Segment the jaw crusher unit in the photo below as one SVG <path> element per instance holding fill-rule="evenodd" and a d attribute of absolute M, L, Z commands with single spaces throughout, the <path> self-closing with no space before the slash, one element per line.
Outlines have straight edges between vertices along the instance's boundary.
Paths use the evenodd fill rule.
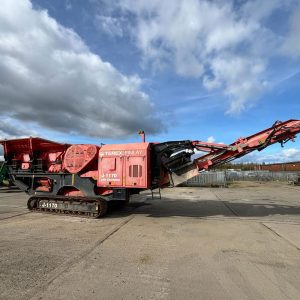
<path fill-rule="evenodd" d="M 136 194 L 143 190 L 161 188 L 178 185 L 203 171 L 243 156 L 255 150 L 261 151 L 270 145 L 278 142 L 282 145 L 295 138 L 300 131 L 300 120 L 290 120 L 283 122 L 278 121 L 269 128 L 245 138 L 239 138 L 233 143 L 229 145 L 187 140 L 181 141 L 172 141 L 161 143 L 151 143 L 145 142 L 144 133 L 140 132 L 143 138 L 143 142 L 139 143 L 100 145 L 76 144 L 72 145 L 59 143 L 39 138 L 28 138 L 0 141 L 4 148 L 4 156 L 10 178 L 15 185 L 30 195 L 27 205 L 29 210 L 45 212 L 81 215 L 91 217 L 100 217 L 105 215 L 107 211 L 107 204 L 111 201 L 123 203 L 127 203 L 131 195 Z M 201 151 L 202 155 L 194 159 L 196 151 Z"/>

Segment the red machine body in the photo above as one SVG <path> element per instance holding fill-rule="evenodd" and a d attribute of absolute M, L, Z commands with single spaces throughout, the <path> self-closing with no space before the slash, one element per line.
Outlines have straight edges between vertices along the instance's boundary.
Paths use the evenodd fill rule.
<path fill-rule="evenodd" d="M 46 167 L 49 172 L 58 172 L 62 171 L 62 156 L 67 149 L 70 145 L 55 142 L 39 138 L 35 138 L 29 137 L 31 138 L 15 139 L 16 140 L 2 141 L 4 149 L 4 153 L 12 156 L 10 160 L 10 164 L 12 168 L 27 171 L 25 170 L 30 170 L 33 166 L 33 155 L 37 165 L 41 167 Z"/>
<path fill-rule="evenodd" d="M 94 169 L 97 163 L 97 160 L 100 147 L 99 147 L 95 145 L 71 145 L 66 151 L 64 155 L 63 164 L 63 168 L 70 173 L 75 174 L 80 172 L 87 168 L 92 169 Z"/>
<path fill-rule="evenodd" d="M 82 144 L 74 145 L 64 144 L 38 138 L 30 138 L 0 141 L 4 148 L 4 155 L 11 179 L 17 186 L 32 196 L 28 201 L 28 207 L 32 210 L 42 210 L 63 213 L 76 213 L 95 216 L 100 216 L 106 213 L 107 201 L 128 201 L 131 195 L 146 189 L 161 188 L 172 185 L 178 185 L 202 171 L 245 155 L 255 150 L 261 151 L 268 146 L 277 142 L 283 144 L 295 138 L 296 134 L 300 132 L 300 120 L 290 120 L 285 122 L 276 122 L 272 127 L 245 138 L 240 138 L 230 145 L 203 142 L 199 141 L 173 141 L 161 143 L 148 143 L 144 141 L 144 132 L 140 132 L 143 139 L 143 143 L 102 145 L 104 146 Z M 192 156 L 196 150 L 208 153 L 193 160 Z"/>
<path fill-rule="evenodd" d="M 102 146 L 99 152 L 98 169 L 98 175 L 97 186 L 110 188 L 111 187 L 138 188 L 146 189 L 150 188 L 150 143 L 143 143 L 107 145 Z"/>
<path fill-rule="evenodd" d="M 201 157 L 197 161 L 197 165 L 199 169 L 208 169 L 210 166 L 228 162 L 228 160 L 232 160 L 245 155 L 255 150 L 259 150 L 260 151 L 272 144 L 278 142 L 282 145 L 290 140 L 293 141 L 299 131 L 300 121 L 298 120 L 288 120 L 290 121 L 281 122 L 279 121 L 275 122 L 271 128 L 269 128 L 245 138 L 239 138 L 233 143 L 229 145 L 219 144 L 210 144 L 209 143 L 207 147 L 203 142 L 195 141 L 193 143 L 198 150 L 208 152 L 210 153 Z"/>

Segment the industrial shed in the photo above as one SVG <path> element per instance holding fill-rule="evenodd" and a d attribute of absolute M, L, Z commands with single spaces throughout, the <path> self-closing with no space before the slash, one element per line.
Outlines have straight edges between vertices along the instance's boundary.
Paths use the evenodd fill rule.
<path fill-rule="evenodd" d="M 300 163 L 298 160 L 297 162 L 279 163 L 268 164 L 260 165 L 258 166 L 259 170 L 279 171 L 300 171 Z"/>

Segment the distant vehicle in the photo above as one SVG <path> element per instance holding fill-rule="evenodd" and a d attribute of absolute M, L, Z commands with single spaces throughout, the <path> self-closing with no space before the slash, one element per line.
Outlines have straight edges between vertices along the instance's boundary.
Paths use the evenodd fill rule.
<path fill-rule="evenodd" d="M 0 186 L 4 186 L 3 185 L 7 186 L 11 185 L 11 183 L 9 177 L 8 168 L 5 162 L 0 162 Z"/>
<path fill-rule="evenodd" d="M 249 177 L 256 177 L 256 174 L 253 172 L 247 172 L 245 175 Z"/>
<path fill-rule="evenodd" d="M 296 185 L 300 186 L 300 173 L 297 178 L 293 183 L 295 185 Z"/>

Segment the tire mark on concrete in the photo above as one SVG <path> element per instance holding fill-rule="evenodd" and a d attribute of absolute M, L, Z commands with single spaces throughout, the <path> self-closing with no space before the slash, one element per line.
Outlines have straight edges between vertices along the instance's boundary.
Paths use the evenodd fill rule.
<path fill-rule="evenodd" d="M 1 221 L 13 218 L 28 214 L 31 212 L 28 212 L 30 211 L 26 212 L 14 215 L 2 218 L 0 218 L 0 222 Z"/>
<path fill-rule="evenodd" d="M 298 250 L 300 250 L 300 248 L 288 239 L 283 236 L 273 229 L 264 223 L 260 222 L 259 223 L 270 231 L 275 235 L 279 237 L 285 241 L 290 245 Z"/>
<path fill-rule="evenodd" d="M 211 190 L 211 191 L 213 194 L 217 199 L 218 200 L 234 215 L 237 217 L 239 217 L 238 213 L 234 210 L 223 200 L 222 199 L 222 198 L 218 196 L 215 192 Z"/>
<path fill-rule="evenodd" d="M 45 282 L 40 285 L 27 293 L 24 297 L 23 299 L 38 299 L 39 294 L 46 290 L 47 287 L 56 279 L 71 268 L 72 267 L 80 262 L 87 256 L 96 248 L 102 244 L 113 235 L 118 232 L 121 228 L 131 221 L 135 216 L 131 216 L 129 217 L 128 217 L 112 229 L 105 234 L 104 237 L 98 240 L 90 247 L 86 249 L 77 255 L 73 257 L 59 267 L 52 271 L 49 275 L 50 278 Z"/>

